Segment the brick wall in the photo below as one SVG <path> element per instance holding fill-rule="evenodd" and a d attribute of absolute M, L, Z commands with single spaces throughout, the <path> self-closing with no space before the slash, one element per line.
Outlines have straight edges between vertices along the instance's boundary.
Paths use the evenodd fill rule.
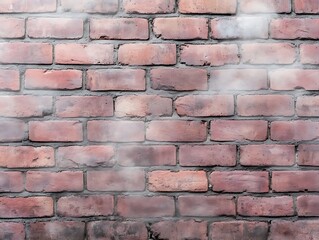
<path fill-rule="evenodd" d="M 0 5 L 0 193 L 0 239 L 13 240 L 27 239 L 82 240 L 108 239 L 231 240 L 296 240 L 319 239 L 319 120 L 319 69 L 319 0 L 27 0 L 1 0 Z"/>

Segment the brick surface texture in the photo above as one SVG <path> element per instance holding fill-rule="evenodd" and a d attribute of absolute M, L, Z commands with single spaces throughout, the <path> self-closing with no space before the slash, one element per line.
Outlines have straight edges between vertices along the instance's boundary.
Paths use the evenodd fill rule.
<path fill-rule="evenodd" d="M 319 240 L 319 0 L 0 0 L 0 239 L 7 240 L 256 240 Z"/>

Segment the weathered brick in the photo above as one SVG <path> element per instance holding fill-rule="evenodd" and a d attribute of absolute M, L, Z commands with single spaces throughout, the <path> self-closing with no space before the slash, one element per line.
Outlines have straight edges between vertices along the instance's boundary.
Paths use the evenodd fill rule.
<path fill-rule="evenodd" d="M 77 12 L 98 13 L 105 13 L 103 14 L 116 13 L 118 10 L 118 0 L 94 0 L 94 2 L 91 1 L 93 0 L 79 0 L 75 5 L 73 0 L 61 0 L 61 6 L 64 11 L 69 12 Z"/>
<path fill-rule="evenodd" d="M 270 144 L 264 145 L 250 145 L 240 146 L 240 164 L 244 166 L 292 166 L 295 161 L 295 149 L 293 145 L 278 145 Z"/>
<path fill-rule="evenodd" d="M 106 167 L 112 167 L 115 163 L 113 158 L 115 153 L 113 146 L 101 146 L 95 145 L 93 146 L 76 146 L 62 147 L 58 148 L 57 157 L 57 165 L 60 167 L 70 168 L 87 167 L 99 167 L 97 166 Z"/>
<path fill-rule="evenodd" d="M 19 70 L 14 68 L 15 69 L 0 69 L 0 90 L 11 91 L 18 91 L 20 88 L 20 81 Z"/>
<path fill-rule="evenodd" d="M 52 45 L 48 43 L 22 42 L 0 42 L 0 63 L 11 64 L 52 64 L 53 58 Z"/>
<path fill-rule="evenodd" d="M 315 96 L 302 96 L 297 98 L 296 107 L 296 112 L 298 116 L 319 116 L 319 97 Z"/>
<path fill-rule="evenodd" d="M 0 142 L 19 142 L 26 139 L 27 138 L 26 129 L 27 131 L 26 124 L 21 120 L 12 119 L 10 120 L 1 120 L 0 123 Z"/>
<path fill-rule="evenodd" d="M 120 96 L 116 98 L 115 109 L 115 115 L 119 117 L 124 117 L 129 116 L 134 117 L 157 116 L 171 116 L 173 112 L 172 105 L 172 99 L 155 95 L 123 95 L 125 96 Z"/>
<path fill-rule="evenodd" d="M 297 159 L 298 165 L 305 166 L 319 166 L 319 145 L 311 144 L 302 144 L 298 146 L 298 152 Z"/>
<path fill-rule="evenodd" d="M 247 192 L 260 193 L 264 193 L 269 191 L 269 176 L 268 172 L 262 171 L 215 171 L 210 174 L 209 179 L 212 186 L 213 191 L 220 192 Z"/>
<path fill-rule="evenodd" d="M 24 189 L 24 181 L 22 172 L 4 171 L 0 172 L 0 192 L 22 192 Z M 0 150 L 1 152 L 1 148 Z"/>
<path fill-rule="evenodd" d="M 242 45 L 242 61 L 247 64 L 292 64 L 296 59 L 296 54 L 295 45 L 288 43 L 246 43 Z"/>
<path fill-rule="evenodd" d="M 174 199 L 172 197 L 164 196 L 119 196 L 117 204 L 117 211 L 120 216 L 124 217 L 143 218 L 148 217 L 146 218 L 153 217 L 168 217 L 174 215 L 175 211 Z"/>
<path fill-rule="evenodd" d="M 288 95 L 273 95 L 267 94 L 269 95 L 241 95 L 237 96 L 237 114 L 241 116 L 290 116 L 294 115 L 294 100 L 292 96 Z"/>
<path fill-rule="evenodd" d="M 179 147 L 179 164 L 182 166 L 236 166 L 236 145 L 183 145 Z"/>
<path fill-rule="evenodd" d="M 319 56 L 318 58 L 319 52 L 319 44 L 301 44 L 300 47 L 300 58 L 301 63 L 306 64 L 319 64 Z"/>
<path fill-rule="evenodd" d="M 226 1 L 220 0 L 180 0 L 179 3 L 179 10 L 181 13 L 198 14 L 202 14 L 206 13 L 211 14 L 232 14 L 236 13 L 237 4 L 237 0 L 230 0 Z"/>
<path fill-rule="evenodd" d="M 158 37 L 162 39 L 175 39 L 179 40 L 198 39 L 208 39 L 208 24 L 207 19 L 203 18 L 155 18 L 153 24 L 153 28 L 154 34 Z"/>
<path fill-rule="evenodd" d="M 218 141 L 243 141 L 247 140 L 252 141 L 264 141 L 267 137 L 267 121 L 259 120 L 215 120 L 211 121 L 211 125 L 210 129 L 211 135 L 211 140 Z"/>
<path fill-rule="evenodd" d="M 210 89 L 216 91 L 234 91 L 255 90 L 260 90 L 268 88 L 267 77 L 267 69 L 221 69 L 219 70 L 212 70 L 210 73 Z"/>
<path fill-rule="evenodd" d="M 55 47 L 55 62 L 58 64 L 113 64 L 114 60 L 113 61 L 113 56 L 114 46 L 111 44 L 85 44 L 69 43 L 64 44 L 57 44 Z"/>
<path fill-rule="evenodd" d="M 0 38 L 23 38 L 25 35 L 25 19 L 21 18 L 11 17 L 1 17 L 0 19 L 1 23 L 0 28 Z M 1 9 L 1 4 L 0 7 Z"/>
<path fill-rule="evenodd" d="M 28 171 L 26 175 L 26 190 L 30 192 L 52 192 L 75 191 L 83 191 L 83 172 L 78 171 L 76 172 L 68 171 L 56 172 L 34 171 Z"/>
<path fill-rule="evenodd" d="M 290 13 L 291 11 L 291 1 L 289 0 L 241 0 L 240 5 L 240 11 L 244 13 Z"/>
<path fill-rule="evenodd" d="M 145 40 L 149 38 L 149 27 L 147 19 L 139 18 L 128 18 L 108 19 L 110 18 L 94 19 L 94 18 L 90 20 L 90 38 L 93 39 L 106 39 L 106 40 L 110 39 L 131 40 L 135 39 L 138 40 Z"/>
<path fill-rule="evenodd" d="M 87 70 L 87 80 L 88 78 L 87 88 L 92 91 L 110 91 L 114 90 L 131 91 L 141 91 L 145 90 L 146 86 L 145 71 L 141 69 L 105 69 L 101 70 Z"/>
<path fill-rule="evenodd" d="M 75 196 L 65 196 L 58 199 L 57 204 L 57 212 L 59 216 L 75 217 L 92 216 L 107 216 L 113 214 L 114 202 L 113 196 L 109 195 L 89 195 L 83 196 L 77 195 Z"/>
<path fill-rule="evenodd" d="M 277 197 L 261 197 L 243 196 L 239 196 L 237 203 L 237 211 L 239 215 L 246 216 L 269 216 L 273 217 L 280 216 L 290 216 L 294 215 L 293 202 L 292 197 L 285 196 Z"/>
<path fill-rule="evenodd" d="M 188 65 L 203 66 L 209 65 L 212 66 L 220 66 L 228 64 L 235 64 L 239 63 L 238 46 L 234 44 L 212 44 L 210 45 L 183 45 L 181 48 L 181 63 L 184 63 Z"/>
<path fill-rule="evenodd" d="M 154 44 L 134 43 L 131 44 L 124 44 L 119 47 L 118 54 L 118 59 L 119 63 L 126 65 L 174 65 L 176 62 L 176 44 Z"/>
<path fill-rule="evenodd" d="M 123 4 L 125 12 L 128 13 L 134 13 L 149 14 L 166 13 L 170 13 L 174 11 L 175 5 L 175 1 L 173 0 L 153 0 L 151 5 L 148 0 L 124 0 Z"/>
<path fill-rule="evenodd" d="M 205 141 L 207 137 L 207 124 L 203 122 L 197 121 L 172 120 L 171 120 L 156 120 L 149 123 L 146 130 L 146 140 L 156 141 L 177 142 L 196 142 Z"/>
<path fill-rule="evenodd" d="M 42 146 L 43 147 L 21 146 L 0 146 L 0 166 L 8 168 L 23 168 L 46 167 L 51 167 L 55 165 L 54 154 L 54 150 L 52 147 L 48 147 Z"/>
<path fill-rule="evenodd" d="M 117 155 L 118 163 L 122 166 L 133 166 L 131 167 L 138 166 L 171 166 L 176 165 L 176 147 L 171 145 L 120 145 L 117 151 L 118 157 Z"/>
<path fill-rule="evenodd" d="M 88 133 L 87 133 L 89 141 L 102 142 L 140 142 L 144 141 L 144 122 L 140 121 L 126 121 L 98 120 L 94 121 L 88 121 L 87 129 Z"/>
<path fill-rule="evenodd" d="M 87 171 L 87 189 L 90 191 L 143 191 L 145 188 L 145 174 L 143 170 L 127 168 L 121 169 L 113 170 L 114 169 L 99 171 Z"/>
<path fill-rule="evenodd" d="M 155 192 L 178 192 L 182 191 L 193 192 L 206 192 L 208 189 L 208 184 L 206 175 L 206 171 L 180 171 L 176 172 L 168 171 L 153 171 L 148 173 L 148 190 Z"/>
<path fill-rule="evenodd" d="M 298 216 L 319 216 L 319 196 L 313 195 L 303 195 L 297 197 L 297 202 L 296 204 L 297 208 Z"/>
<path fill-rule="evenodd" d="M 316 0 L 296 0 L 294 1 L 295 7 L 295 11 L 298 15 L 298 13 L 303 14 L 303 13 L 314 14 L 319 13 L 319 2 Z"/>
<path fill-rule="evenodd" d="M 318 191 L 319 189 L 319 171 L 273 171 L 272 174 L 272 190 L 276 192 L 289 192 L 310 191 Z"/>
<path fill-rule="evenodd" d="M 56 98 L 55 106 L 56 104 L 56 115 L 59 117 L 102 117 L 113 116 L 113 98 L 109 96 L 60 96 Z"/>
<path fill-rule="evenodd" d="M 30 231 L 29 236 L 30 240 L 43 239 L 50 239 L 55 240 L 62 239 L 75 240 L 79 240 L 84 239 L 85 229 L 85 223 L 83 222 L 67 221 L 53 221 L 51 222 L 34 222 L 30 223 Z"/>
<path fill-rule="evenodd" d="M 175 101 L 175 106 L 177 114 L 181 116 L 207 117 L 212 116 L 229 116 L 234 115 L 234 97 L 231 95 L 187 95 L 189 96 L 178 97 Z"/>
<path fill-rule="evenodd" d="M 0 6 L 0 12 L 5 13 L 16 13 L 29 12 L 33 13 L 50 12 L 54 12 L 56 11 L 57 5 L 56 0 L 23 0 L 25 1 L 17 0 L 4 0 L 6 1 L 1 1 Z"/>
<path fill-rule="evenodd" d="M 8 197 L 0 197 L 0 218 L 27 218 L 44 217 L 48 217 L 53 216 L 53 201 L 51 197 L 37 196 L 31 197 L 14 197 L 16 198 Z"/>
<path fill-rule="evenodd" d="M 82 123 L 78 121 L 54 121 L 29 121 L 29 138 L 31 141 L 44 142 L 79 142 L 83 140 L 83 136 Z"/>
<path fill-rule="evenodd" d="M 29 18 L 27 22 L 27 35 L 31 38 L 44 38 L 65 39 L 80 39 L 83 35 L 83 20 L 78 18 L 46 18 L 40 17 L 42 18 Z"/>
<path fill-rule="evenodd" d="M 181 216 L 193 216 L 204 217 L 227 216 L 234 216 L 236 213 L 236 209 L 235 204 L 234 197 L 230 196 L 225 196 L 221 195 L 217 196 L 191 195 L 179 196 L 177 202 L 179 210 Z"/>
<path fill-rule="evenodd" d="M 160 90 L 171 90 L 180 91 L 203 90 L 207 90 L 207 71 L 203 69 L 191 68 L 159 68 L 155 69 L 152 69 L 150 73 L 151 79 L 151 84 L 153 89 Z"/>
<path fill-rule="evenodd" d="M 238 221 L 216 222 L 212 223 L 209 227 L 210 231 L 210 235 L 211 239 L 223 239 L 227 240 L 236 239 L 246 239 L 263 240 L 267 239 L 268 233 L 268 226 L 267 222 L 245 221 L 240 220 Z"/>
<path fill-rule="evenodd" d="M 0 225 L 0 239 L 9 239 L 7 240 L 14 239 L 21 240 L 25 239 L 25 228 L 23 223 L 11 222 L 1 222 Z"/>

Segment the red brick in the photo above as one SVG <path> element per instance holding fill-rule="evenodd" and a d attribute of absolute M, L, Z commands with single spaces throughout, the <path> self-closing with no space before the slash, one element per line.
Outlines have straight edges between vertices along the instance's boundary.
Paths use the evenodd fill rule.
<path fill-rule="evenodd" d="M 53 216 L 53 201 L 51 197 L 37 196 L 39 197 L 17 197 L 13 198 L 7 197 L 0 197 L 0 218 L 25 218 L 46 217 Z"/>
<path fill-rule="evenodd" d="M 220 66 L 228 64 L 235 64 L 239 63 L 238 50 L 237 45 L 233 44 L 214 44 L 210 45 L 183 45 L 181 48 L 181 63 L 184 63 L 188 65 L 203 66 L 209 65 L 212 66 Z"/>
<path fill-rule="evenodd" d="M 217 222 L 212 223 L 209 227 L 210 234 L 210 238 L 213 239 L 223 239 L 227 240 L 240 239 L 246 239 L 263 240 L 267 239 L 268 233 L 268 223 L 264 222 L 248 221 L 244 221 L 238 220 L 240 221 Z"/>
<path fill-rule="evenodd" d="M 11 91 L 16 91 L 20 90 L 20 81 L 19 70 L 17 69 L 0 69 L 0 90 Z"/>
<path fill-rule="evenodd" d="M 319 196 L 315 195 L 305 195 L 301 196 L 298 196 L 297 199 L 297 205 L 296 203 L 297 208 L 298 216 L 319 216 Z"/>
<path fill-rule="evenodd" d="M 22 172 L 13 172 L 5 171 L 7 172 L 2 171 L 1 173 L 0 171 L 0 192 L 22 192 L 24 189 L 24 181 L 23 177 Z M 1 147 L 0 150 L 1 152 Z"/>
<path fill-rule="evenodd" d="M 145 188 L 145 174 L 143 170 L 127 168 L 121 169 L 113 170 L 114 169 L 99 171 L 87 171 L 87 189 L 90 191 L 143 191 Z"/>
<path fill-rule="evenodd" d="M 271 139 L 277 141 L 294 141 L 313 140 L 317 139 L 319 136 L 319 122 L 314 122 L 306 120 L 297 120 L 293 121 L 275 121 L 271 123 Z"/>
<path fill-rule="evenodd" d="M 25 232 L 24 225 L 23 223 L 9 222 L 1 222 L 0 225 L 0 239 L 9 239 L 7 240 L 14 239 L 25 239 Z"/>
<path fill-rule="evenodd" d="M 46 147 L 44 146 L 40 147 L 24 146 L 0 146 L 0 166 L 8 168 L 23 168 L 46 167 L 51 167 L 55 165 L 54 154 L 54 149 L 50 147 Z"/>
<path fill-rule="evenodd" d="M 269 76 L 271 89 L 276 90 L 292 90 L 296 89 L 315 90 L 319 90 L 319 80 L 318 78 L 319 70 L 313 69 L 278 69 L 280 70 L 271 71 L 269 72 Z"/>
<path fill-rule="evenodd" d="M 176 44 L 149 44 L 137 43 L 135 44 L 124 44 L 119 47 L 118 54 L 118 59 L 119 63 L 127 65 L 174 65 L 176 62 Z"/>
<path fill-rule="evenodd" d="M 148 190 L 155 192 L 178 192 L 182 191 L 193 192 L 206 192 L 208 189 L 208 184 L 206 175 L 206 171 L 180 171 L 176 172 L 168 171 L 153 171 L 148 173 Z"/>
<path fill-rule="evenodd" d="M 67 44 L 57 44 L 55 47 L 55 62 L 58 64 L 114 64 L 113 56 L 114 46 L 111 44 L 85 44 L 69 43 Z"/>
<path fill-rule="evenodd" d="M 210 174 L 209 180 L 212 185 L 213 191 L 220 192 L 247 192 L 260 193 L 264 193 L 269 191 L 269 177 L 268 172 L 254 171 L 215 171 Z"/>
<path fill-rule="evenodd" d="M 156 18 L 153 23 L 153 29 L 154 33 L 158 38 L 165 39 L 175 39 L 179 40 L 183 39 L 187 40 L 190 39 L 208 39 L 208 24 L 207 19 L 203 18 L 179 18 Z"/>
<path fill-rule="evenodd" d="M 149 27 L 147 19 L 139 18 L 121 18 L 115 19 L 104 18 L 100 19 L 90 19 L 90 39 L 113 39 L 130 40 L 134 39 L 141 40 L 147 40 L 149 37 Z"/>
<path fill-rule="evenodd" d="M 274 19 L 271 21 L 270 30 L 270 36 L 275 39 L 318 39 L 319 37 L 319 19 L 305 19 L 295 18 L 293 19 L 289 18 L 285 18 L 283 19 Z"/>
<path fill-rule="evenodd" d="M 78 172 L 65 171 L 59 172 L 55 172 L 33 171 L 28 171 L 26 175 L 26 190 L 30 192 L 52 192 L 75 191 L 83 191 L 83 172 L 78 171 Z"/>
<path fill-rule="evenodd" d="M 314 220 L 286 221 L 282 221 L 276 220 L 278 221 L 272 221 L 268 240 L 292 240 L 290 239 L 299 240 L 303 240 L 307 239 L 308 240 L 315 239 L 318 237 L 319 227 L 319 222 L 318 220 Z"/>
<path fill-rule="evenodd" d="M 182 166 L 236 166 L 236 145 L 183 145 L 179 147 L 179 164 Z"/>
<path fill-rule="evenodd" d="M 87 126 L 88 136 L 88 141 L 103 142 L 141 142 L 145 140 L 144 133 L 144 122 L 140 121 L 111 121 L 107 120 L 103 121 L 102 120 L 98 121 L 89 121 Z"/>
<path fill-rule="evenodd" d="M 262 17 L 231 17 L 233 18 L 227 17 L 228 18 L 215 18 L 211 20 L 211 37 L 214 39 L 256 39 L 254 38 L 267 39 L 268 37 L 268 27 L 269 23 L 267 19 Z"/>
<path fill-rule="evenodd" d="M 296 112 L 298 116 L 319 116 L 319 97 L 315 96 L 302 96 L 297 98 L 296 107 Z"/>
<path fill-rule="evenodd" d="M 42 18 L 29 18 L 27 22 L 27 35 L 31 38 L 44 38 L 65 39 L 80 39 L 83 35 L 83 20 L 78 18 L 79 19 L 73 18 L 46 18 L 40 17 Z"/>
<path fill-rule="evenodd" d="M 160 90 L 171 90 L 180 91 L 203 90 L 207 90 L 207 71 L 203 69 L 191 68 L 159 68 L 155 69 L 152 69 L 150 73 L 151 79 L 151 84 L 153 89 Z"/>
<path fill-rule="evenodd" d="M 295 7 L 295 12 L 298 13 L 305 13 L 314 14 L 319 13 L 319 2 L 316 0 L 296 0 L 294 1 Z"/>
<path fill-rule="evenodd" d="M 151 225 L 151 230 L 153 233 L 153 235 L 160 239 L 196 239 L 207 240 L 207 222 L 194 220 L 182 220 L 178 221 L 163 221 L 155 223 Z"/>
<path fill-rule="evenodd" d="M 109 91 L 113 90 L 132 91 L 144 91 L 146 88 L 145 70 L 139 69 L 105 69 L 101 70 L 87 70 L 87 79 L 88 81 L 87 88 L 92 91 Z"/>
<path fill-rule="evenodd" d="M 9 17 L 1 17 L 0 19 L 1 23 L 0 30 L 0 38 L 23 38 L 25 35 L 25 19 L 21 18 Z M 1 4 L 0 6 L 1 8 Z"/>
<path fill-rule="evenodd" d="M 319 166 L 319 145 L 311 144 L 300 144 L 298 148 L 298 156 L 297 154 L 298 161 L 298 165 L 305 166 Z"/>
<path fill-rule="evenodd" d="M 76 195 L 78 196 L 67 196 L 59 198 L 57 202 L 57 212 L 59 216 L 75 217 L 94 216 L 107 216 L 113 214 L 114 202 L 113 196 L 109 195 L 92 195 L 82 196 Z"/>
<path fill-rule="evenodd" d="M 190 95 L 186 96 L 180 97 L 175 100 L 175 106 L 177 114 L 181 116 L 207 117 L 212 116 L 229 116 L 234 115 L 234 97 L 231 95 Z"/>
<path fill-rule="evenodd" d="M 173 112 L 172 105 L 172 99 L 155 95 L 123 95 L 125 96 L 120 96 L 116 98 L 115 108 L 115 112 L 116 116 L 121 117 L 131 116 L 132 117 L 161 116 L 171 116 Z"/>
<path fill-rule="evenodd" d="M 211 122 L 211 126 L 210 130 L 211 134 L 211 140 L 218 141 L 242 141 L 246 140 L 251 141 L 261 141 L 266 140 L 267 136 L 267 130 L 268 126 L 267 121 L 259 120 L 216 120 Z"/>
<path fill-rule="evenodd" d="M 136 239 L 148 239 L 148 234 L 147 229 L 144 223 L 140 222 L 124 221 L 108 221 L 102 220 L 104 221 L 97 221 L 89 222 L 87 226 L 87 232 L 89 239 L 97 239 L 101 238 L 110 239 Z"/>
<path fill-rule="evenodd" d="M 173 216 L 175 212 L 175 208 L 174 201 L 173 197 L 163 196 L 118 196 L 117 211 L 119 215 L 124 217 L 143 218 L 148 217 L 146 218 L 155 217 L 168 217 Z"/>
<path fill-rule="evenodd" d="M 293 202 L 292 197 L 285 196 L 277 197 L 261 197 L 243 196 L 239 196 L 237 203 L 237 210 L 239 215 L 246 216 L 269 216 L 273 217 L 282 216 L 290 216 L 294 215 Z"/>
<path fill-rule="evenodd" d="M 292 64 L 296 60 L 296 56 L 295 45 L 288 43 L 247 43 L 242 45 L 242 61 L 247 64 Z"/>
<path fill-rule="evenodd" d="M 79 142 L 83 140 L 83 136 L 82 123 L 78 121 L 29 121 L 29 138 L 31 141 L 44 142 Z"/>
<path fill-rule="evenodd" d="M 30 223 L 30 231 L 29 236 L 30 240 L 43 239 L 60 239 L 77 240 L 84 239 L 85 229 L 85 223 L 83 222 L 67 221 L 54 221 L 50 222 L 34 222 Z"/>
<path fill-rule="evenodd" d="M 207 137 L 207 124 L 203 122 L 197 121 L 172 120 L 167 121 L 163 120 L 157 120 L 150 122 L 146 130 L 146 140 L 156 141 L 177 142 L 198 142 L 205 141 Z"/>
<path fill-rule="evenodd" d="M 175 5 L 175 1 L 173 0 L 153 0 L 151 5 L 148 0 L 124 0 L 123 5 L 124 3 L 124 11 L 127 13 L 136 13 L 147 14 L 166 13 L 170 13 L 174 12 Z"/>
<path fill-rule="evenodd" d="M 94 2 L 91 1 L 93 0 L 82 0 L 78 1 L 75 5 L 73 0 L 61 0 L 61 6 L 64 11 L 69 12 L 76 12 L 97 13 L 116 13 L 118 10 L 118 0 L 94 0 Z"/>
<path fill-rule="evenodd" d="M 111 146 L 99 146 L 95 145 L 93 146 L 79 146 L 59 147 L 57 154 L 57 164 L 59 167 L 66 168 L 90 167 L 112 167 L 115 163 L 113 158 L 115 153 L 114 152 L 114 148 Z"/>
<path fill-rule="evenodd" d="M 318 58 L 319 52 L 319 44 L 301 44 L 300 47 L 300 51 L 301 63 L 306 64 L 319 64 L 319 56 Z"/>
<path fill-rule="evenodd" d="M 21 96 L 0 96 L 0 116 L 5 117 L 41 117 L 50 114 L 52 111 L 52 97 L 48 96 L 40 96 L 25 95 Z"/>
<path fill-rule="evenodd" d="M 29 12 L 33 13 L 48 12 L 55 12 L 57 7 L 56 0 L 23 0 L 25 1 L 17 0 L 4 0 L 6 1 L 1 1 L 0 6 L 0 12 L 5 13 L 10 13 Z"/>
<path fill-rule="evenodd" d="M 240 164 L 244 166 L 290 166 L 294 165 L 295 159 L 295 147 L 292 145 L 276 145 L 272 144 L 272 145 L 268 144 L 264 145 L 250 145 L 240 146 Z"/>
<path fill-rule="evenodd" d="M 56 115 L 59 117 L 94 117 L 113 116 L 113 98 L 109 96 L 61 96 L 56 98 Z"/>
<path fill-rule="evenodd" d="M 118 160 L 118 164 L 122 166 L 171 166 L 176 165 L 176 147 L 171 145 L 122 145 L 117 149 L 118 154 L 117 158 Z"/>
<path fill-rule="evenodd" d="M 27 69 L 25 75 L 25 88 L 30 89 L 36 89 L 59 90 L 67 90 L 80 89 L 82 86 L 82 72 L 79 70 L 73 70 L 69 69 L 65 70 L 33 69 Z"/>
<path fill-rule="evenodd" d="M 292 96 L 288 95 L 241 95 L 237 97 L 237 114 L 241 116 L 290 116 L 294 115 L 294 100 Z"/>
<path fill-rule="evenodd" d="M 267 69 L 222 69 L 220 70 L 212 70 L 210 76 L 211 76 L 210 83 L 210 90 L 227 91 L 232 91 L 255 90 L 262 90 L 268 88 L 267 77 Z"/>
<path fill-rule="evenodd" d="M 272 190 L 276 192 L 289 192 L 310 191 L 319 191 L 319 171 L 273 171 L 272 174 Z"/>
<path fill-rule="evenodd" d="M 234 197 L 230 196 L 222 196 L 224 195 L 214 196 L 185 195 L 179 197 L 177 202 L 179 210 L 181 216 L 195 216 L 204 217 L 227 216 L 232 216 L 236 215 L 236 211 Z"/>
<path fill-rule="evenodd" d="M 246 13 L 290 13 L 291 11 L 291 1 L 289 0 L 242 0 L 240 4 L 240 8 L 241 12 Z"/>
<path fill-rule="evenodd" d="M 41 43 L 19 42 L 2 42 L 0 45 L 0 63 L 11 64 L 52 64 L 53 59 L 52 50 L 52 45 L 47 43 Z"/>
<path fill-rule="evenodd" d="M 179 11 L 182 13 L 191 13 L 196 14 L 198 13 L 202 14 L 206 13 L 215 14 L 232 14 L 236 13 L 237 4 L 237 0 L 230 0 L 226 1 L 220 0 L 180 0 L 179 3 Z"/>
<path fill-rule="evenodd" d="M 0 123 L 0 142 L 18 142 L 26 139 L 27 138 L 26 125 L 22 120 L 16 120 L 10 119 L 12 120 L 1 120 Z"/>

